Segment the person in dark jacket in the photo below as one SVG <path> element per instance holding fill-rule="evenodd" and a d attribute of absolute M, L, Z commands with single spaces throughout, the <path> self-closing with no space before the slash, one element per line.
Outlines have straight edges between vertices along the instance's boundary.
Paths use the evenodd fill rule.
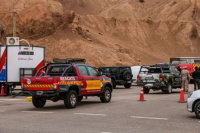
<path fill-rule="evenodd" d="M 180 74 L 182 70 L 178 64 L 177 70 L 179 71 L 179 72 Z"/>
<path fill-rule="evenodd" d="M 194 92 L 196 89 L 196 87 L 197 85 L 199 90 L 200 88 L 200 72 L 198 68 L 199 67 L 195 67 L 195 71 L 193 72 L 192 76 L 194 80 Z"/>

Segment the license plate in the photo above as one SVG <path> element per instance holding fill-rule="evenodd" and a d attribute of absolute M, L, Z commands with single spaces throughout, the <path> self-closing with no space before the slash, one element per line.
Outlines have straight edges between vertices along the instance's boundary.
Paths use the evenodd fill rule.
<path fill-rule="evenodd" d="M 151 77 L 147 77 L 144 79 L 149 80 L 153 80 L 155 78 Z"/>
<path fill-rule="evenodd" d="M 126 82 L 129 83 L 131 83 L 131 81 Z"/>
<path fill-rule="evenodd" d="M 145 86 L 153 87 L 152 86 L 154 85 L 152 84 L 147 84 Z"/>
<path fill-rule="evenodd" d="M 175 78 L 175 81 L 181 81 L 181 78 Z"/>
<path fill-rule="evenodd" d="M 43 91 L 37 91 L 36 94 L 38 95 L 42 95 L 43 93 Z"/>

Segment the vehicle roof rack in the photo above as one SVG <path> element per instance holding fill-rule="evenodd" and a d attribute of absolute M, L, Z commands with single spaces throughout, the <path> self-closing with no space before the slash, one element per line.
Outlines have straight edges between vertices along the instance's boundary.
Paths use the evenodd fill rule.
<path fill-rule="evenodd" d="M 53 61 L 55 63 L 70 63 L 68 64 L 76 63 L 74 64 L 79 63 L 84 63 L 85 65 L 86 59 L 82 58 L 65 58 L 67 59 L 54 58 Z"/>

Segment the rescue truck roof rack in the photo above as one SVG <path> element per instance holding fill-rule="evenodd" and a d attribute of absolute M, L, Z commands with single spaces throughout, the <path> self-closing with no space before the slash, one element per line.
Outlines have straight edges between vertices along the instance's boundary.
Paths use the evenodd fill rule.
<path fill-rule="evenodd" d="M 77 63 L 84 63 L 85 65 L 86 59 L 80 58 L 69 58 L 63 59 L 55 58 L 54 57 L 53 62 L 58 63 L 70 63 L 68 64 Z"/>

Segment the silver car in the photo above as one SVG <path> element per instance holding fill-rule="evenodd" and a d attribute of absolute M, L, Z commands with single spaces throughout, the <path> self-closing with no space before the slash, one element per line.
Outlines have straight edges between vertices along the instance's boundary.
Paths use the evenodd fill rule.
<path fill-rule="evenodd" d="M 198 91 L 191 92 L 188 97 L 187 102 L 187 110 L 190 112 L 195 112 L 196 115 L 199 119 L 200 117 L 200 90 L 196 90 Z"/>

